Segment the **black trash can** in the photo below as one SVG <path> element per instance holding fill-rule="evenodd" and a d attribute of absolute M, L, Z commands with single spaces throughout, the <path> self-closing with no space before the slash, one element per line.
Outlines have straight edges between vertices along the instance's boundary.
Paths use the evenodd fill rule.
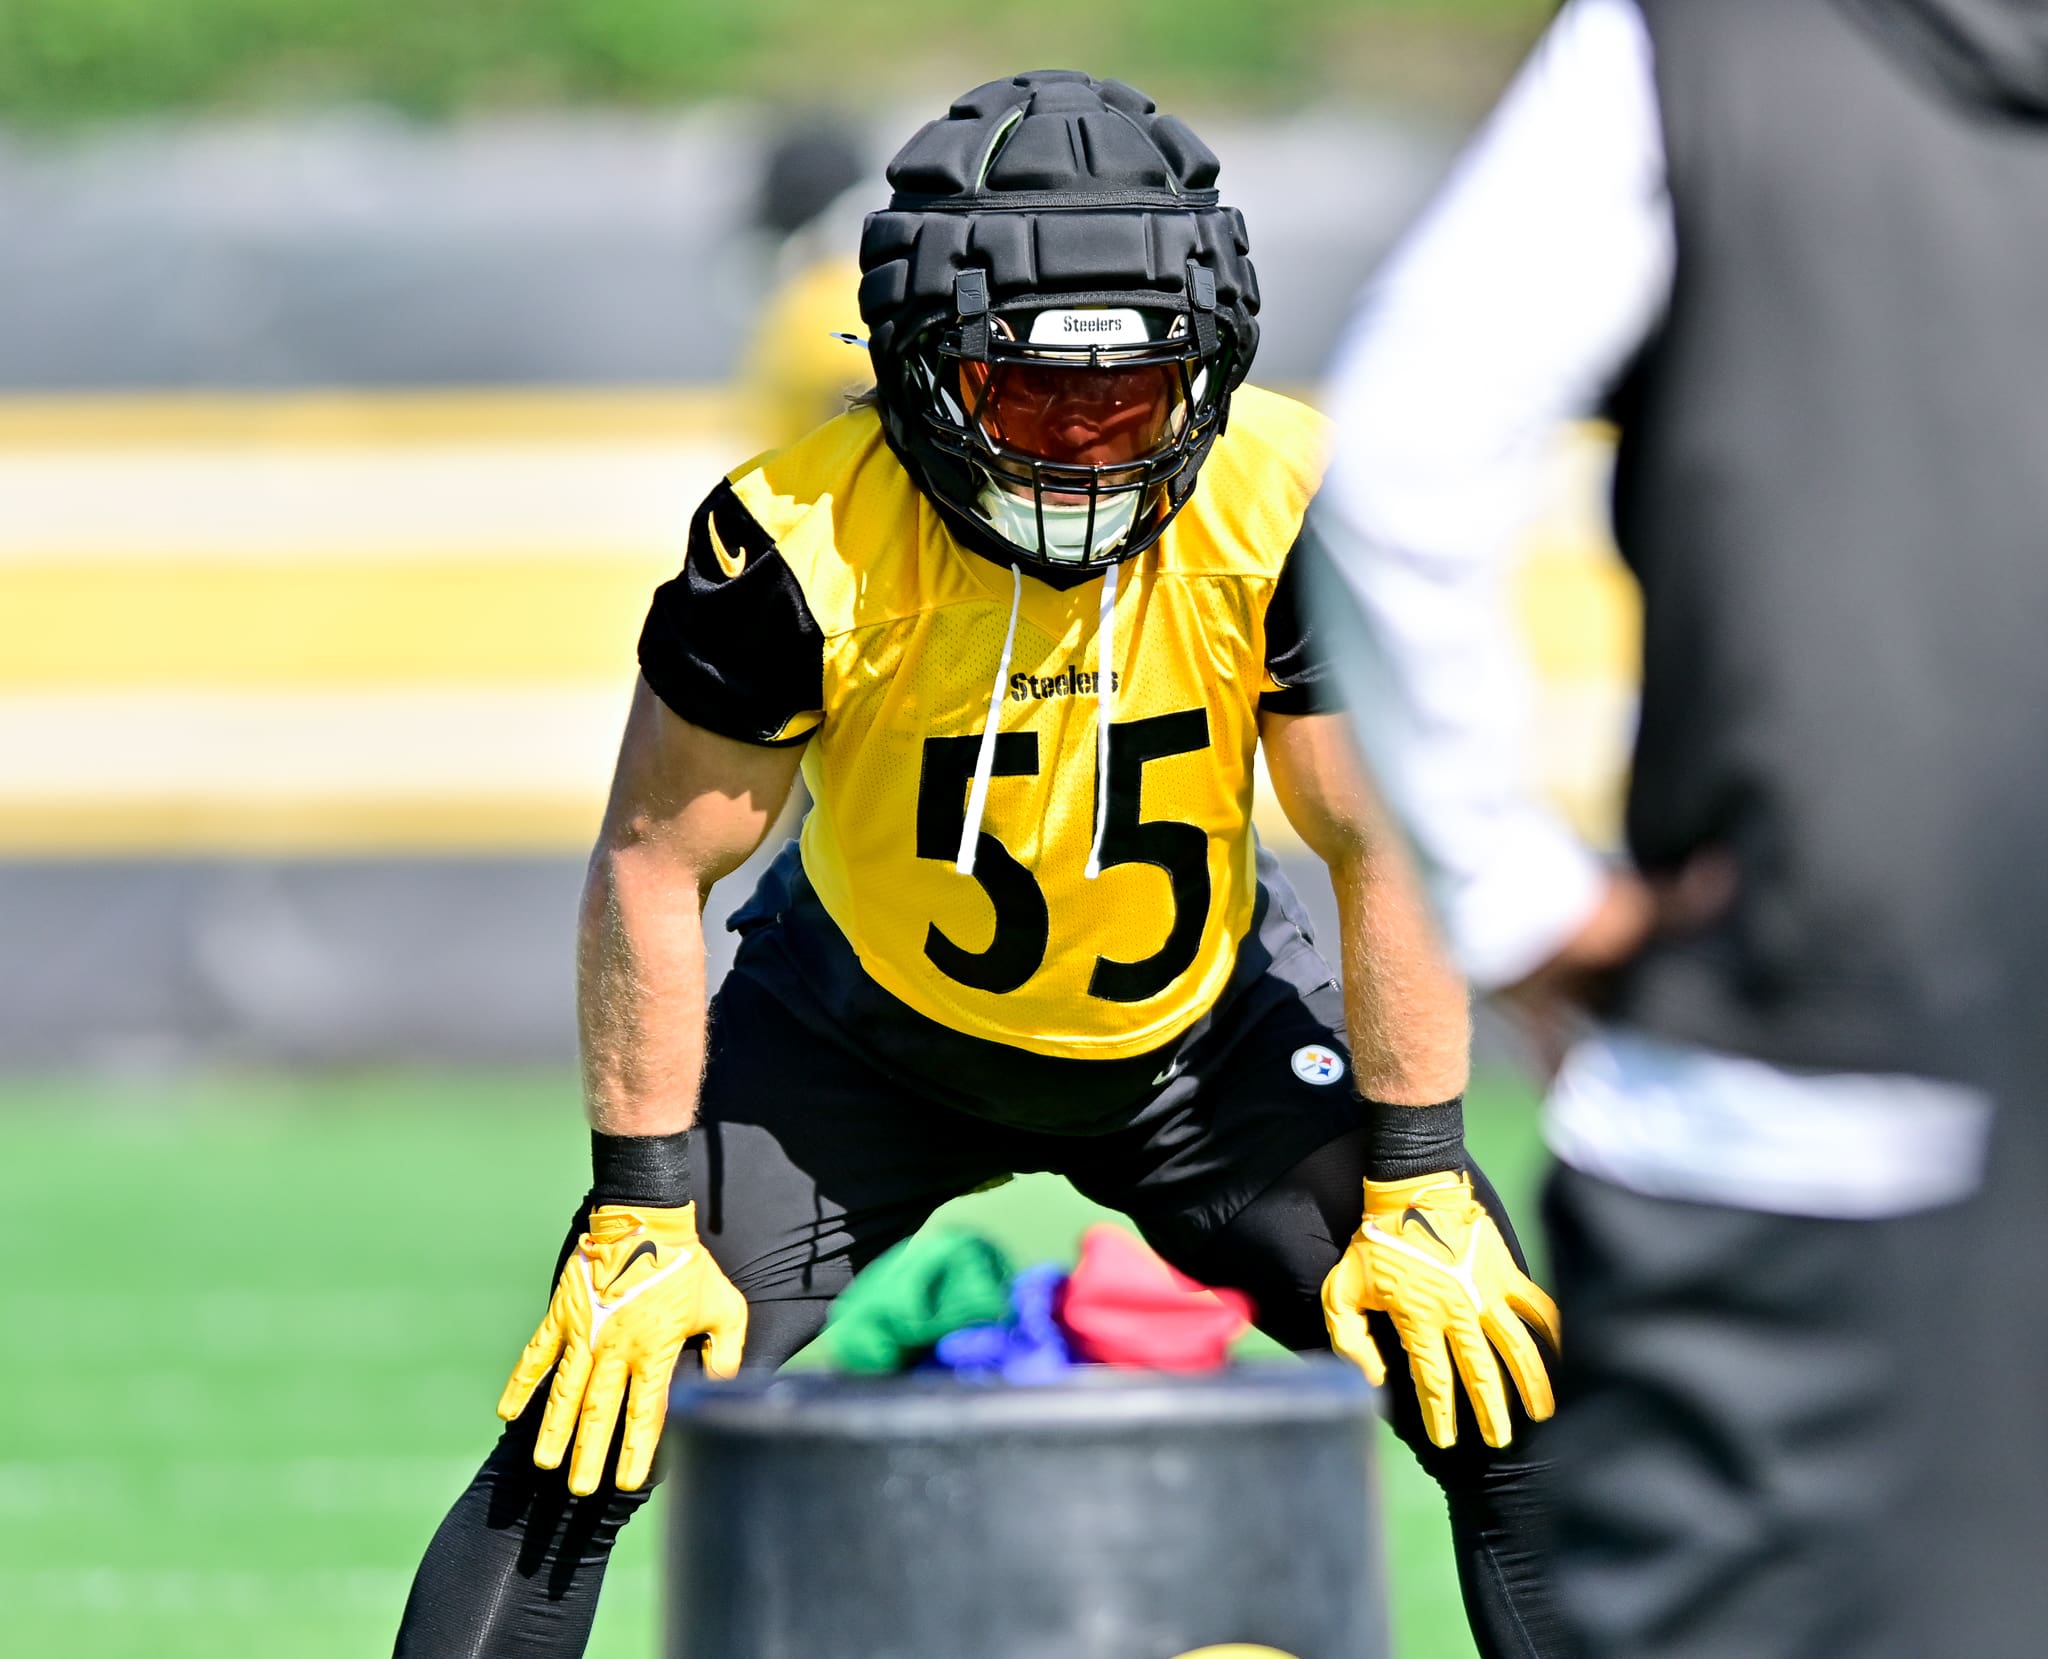
<path fill-rule="evenodd" d="M 1374 1484 L 1372 1393 L 1355 1367 L 1332 1361 L 1248 1366 L 1193 1379 L 1104 1369 L 1052 1387 L 1022 1388 L 921 1375 L 874 1380 L 811 1376 L 676 1390 L 667 1433 L 670 1563 L 666 1645 L 667 1659 L 1180 1659 L 1209 1648 L 1292 1659 L 1382 1659 L 1389 1653 Z"/>

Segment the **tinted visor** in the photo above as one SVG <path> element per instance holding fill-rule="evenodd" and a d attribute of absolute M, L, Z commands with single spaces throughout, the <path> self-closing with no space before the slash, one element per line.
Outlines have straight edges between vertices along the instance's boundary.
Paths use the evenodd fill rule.
<path fill-rule="evenodd" d="M 1187 396 L 1185 365 L 1180 359 L 1118 366 L 1065 365 L 1047 361 L 997 358 L 991 361 L 962 361 L 960 371 L 963 399 L 981 433 L 997 448 L 1064 467 L 1113 468 L 1141 464 L 1169 447 L 1184 425 Z"/>

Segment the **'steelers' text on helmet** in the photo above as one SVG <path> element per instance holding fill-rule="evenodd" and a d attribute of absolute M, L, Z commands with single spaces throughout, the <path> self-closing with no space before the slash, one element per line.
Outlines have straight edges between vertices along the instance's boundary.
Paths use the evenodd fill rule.
<path fill-rule="evenodd" d="M 1258 296 L 1241 214 L 1218 203 L 1216 158 L 1186 126 L 1129 86 L 1068 71 L 1038 71 L 978 87 L 921 130 L 890 163 L 891 206 L 868 217 L 861 243 L 861 296 L 885 437 L 959 538 L 998 559 L 1069 577 L 1131 557 L 1153 543 L 1188 497 L 1256 349 Z"/>

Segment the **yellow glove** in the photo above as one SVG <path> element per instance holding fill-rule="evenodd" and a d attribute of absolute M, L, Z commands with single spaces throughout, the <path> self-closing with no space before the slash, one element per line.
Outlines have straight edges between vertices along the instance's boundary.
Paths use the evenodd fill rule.
<path fill-rule="evenodd" d="M 1323 1282 L 1322 1302 L 1333 1348 L 1359 1365 L 1376 1386 L 1385 1382 L 1386 1367 L 1367 1326 L 1367 1311 L 1387 1313 L 1402 1340 L 1430 1440 L 1446 1448 L 1456 1439 L 1456 1379 L 1461 1376 L 1483 1437 L 1489 1446 L 1506 1446 L 1511 1436 L 1511 1421 L 1495 1349 L 1504 1361 L 1530 1419 L 1541 1421 L 1553 1414 L 1554 1400 L 1547 1368 L 1527 1328 L 1533 1326 L 1555 1351 L 1559 1338 L 1558 1312 L 1551 1298 L 1517 1267 L 1497 1227 L 1473 1194 L 1470 1176 L 1460 1172 L 1445 1172 L 1391 1182 L 1365 1181 L 1365 1217 L 1341 1260 Z"/>
<path fill-rule="evenodd" d="M 592 1211 L 589 1228 L 561 1272 L 547 1315 L 513 1370 L 496 1410 L 507 1422 L 519 1416 L 551 1364 L 556 1369 L 533 1454 L 537 1467 L 558 1468 L 574 1432 L 575 1445 L 568 1483 L 571 1493 L 588 1495 L 597 1489 L 623 1400 L 627 1421 L 615 1480 L 620 1491 L 635 1491 L 646 1482 L 658 1446 L 672 1373 L 685 1342 L 705 1333 L 704 1370 L 715 1378 L 730 1378 L 738 1371 L 747 1325 L 747 1305 L 698 1240 L 693 1203 L 679 1208 L 607 1205 Z"/>

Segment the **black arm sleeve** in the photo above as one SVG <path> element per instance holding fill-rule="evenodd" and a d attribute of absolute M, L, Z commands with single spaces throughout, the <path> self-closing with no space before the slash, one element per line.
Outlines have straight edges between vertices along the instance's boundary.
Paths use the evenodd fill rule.
<path fill-rule="evenodd" d="M 691 522 L 686 563 L 680 574 L 657 589 L 638 644 L 642 676 L 669 709 L 690 723 L 740 741 L 773 746 L 804 741 L 822 720 L 823 639 L 799 584 L 775 544 L 723 480 L 699 509 Z"/>
<path fill-rule="evenodd" d="M 1301 570 L 1311 551 L 1304 546 L 1310 532 L 1304 529 L 1290 552 L 1268 601 L 1265 622 L 1267 672 L 1281 689 L 1262 692 L 1260 710 L 1295 715 L 1328 712 L 1341 706 L 1335 679 L 1321 657 L 1303 603 Z"/>

